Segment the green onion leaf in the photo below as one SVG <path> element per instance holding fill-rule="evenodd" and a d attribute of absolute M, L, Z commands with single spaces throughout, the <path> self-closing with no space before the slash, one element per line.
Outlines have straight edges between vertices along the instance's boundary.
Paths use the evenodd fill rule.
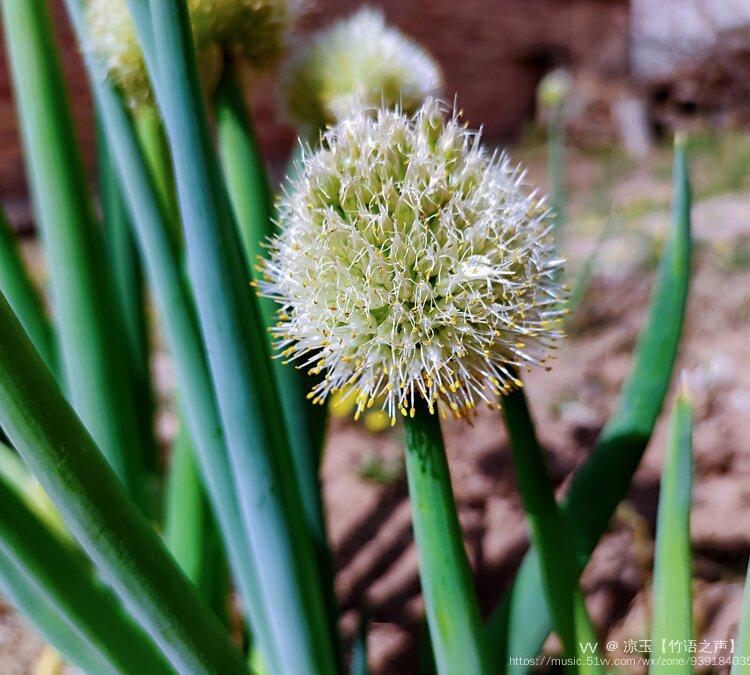
<path fill-rule="evenodd" d="M 199 598 L 195 589 L 176 565 L 151 527 L 123 492 L 121 486 L 90 436 L 60 390 L 4 298 L 0 294 L 0 423 L 29 468 L 39 480 L 60 512 L 66 525 L 140 625 L 146 630 L 179 672 L 237 674 L 246 673 L 243 659 L 209 609 Z"/>
<path fill-rule="evenodd" d="M 53 302 L 60 340 L 65 382 L 73 405 L 129 493 L 143 506 L 145 499 L 135 400 L 127 373 L 122 332 L 109 272 L 106 268 L 101 232 L 94 219 L 86 186 L 86 179 L 58 55 L 47 2 L 22 0 L 4 0 L 1 6 L 18 110 L 38 224 L 41 228 L 51 277 Z"/>
<path fill-rule="evenodd" d="M 200 85 L 187 7 L 184 0 L 150 3 L 153 34 L 158 35 L 156 61 L 147 59 L 170 141 L 187 246 L 188 266 L 197 303 L 201 327 L 239 496 L 246 531 L 256 562 L 266 610 L 271 620 L 284 670 L 296 674 L 335 672 L 332 640 L 312 546 L 302 516 L 292 465 L 267 353 L 266 341 L 256 302 L 250 293 L 228 199 L 210 137 Z M 129 5 L 137 10 L 145 4 L 142 0 L 129 0 Z"/>
<path fill-rule="evenodd" d="M 245 535 L 215 399 L 193 305 L 191 291 L 184 277 L 174 241 L 174 226 L 164 211 L 161 197 L 131 121 L 117 95 L 108 84 L 97 60 L 88 52 L 84 52 L 91 83 L 131 212 L 131 216 L 152 290 L 162 316 L 166 338 L 175 361 L 178 387 L 186 413 L 185 420 L 192 438 L 206 486 L 240 592 L 248 610 L 255 635 L 262 647 L 264 660 L 270 668 L 277 663 L 253 558 Z M 66 6 L 80 43 L 87 44 L 82 0 L 66 0 Z"/>
<path fill-rule="evenodd" d="M 116 597 L 96 580 L 79 551 L 72 549 L 68 543 L 60 540 L 29 508 L 15 490 L 0 477 L 0 550 L 10 572 L 26 576 L 28 586 L 32 586 L 79 635 L 79 639 L 90 648 L 84 653 L 90 658 L 89 652 L 94 649 L 98 657 L 111 665 L 104 672 L 147 672 L 156 675 L 174 672 L 152 641 L 123 610 Z M 65 654 L 66 642 L 57 646 Z M 28 617 L 33 621 L 36 615 L 32 614 Z"/>
<path fill-rule="evenodd" d="M 690 209 L 690 188 L 684 146 L 678 142 L 675 149 L 674 194 L 671 232 L 659 265 L 646 325 L 639 338 L 632 372 L 624 387 L 615 411 L 598 440 L 594 452 L 574 477 L 568 493 L 561 504 L 574 533 L 580 571 L 584 567 L 595 545 L 604 532 L 617 505 L 625 496 L 649 440 L 667 392 L 680 340 L 688 292 L 691 261 Z M 493 612 L 488 627 L 496 661 L 513 673 L 526 673 L 526 667 L 519 665 L 508 666 L 508 658 L 518 658 L 520 663 L 536 655 L 551 629 L 550 611 L 542 591 L 540 562 L 536 550 L 528 553 L 511 589 Z"/>
<path fill-rule="evenodd" d="M 50 370 L 57 373 L 57 357 L 54 331 L 44 309 L 42 300 L 27 272 L 18 246 L 13 233 L 2 209 L 0 209 L 0 291 L 5 295 L 24 328 Z"/>
<path fill-rule="evenodd" d="M 652 656 L 654 660 L 649 671 L 652 675 L 681 673 L 690 674 L 693 670 L 688 654 L 681 649 L 676 650 L 669 644 L 687 645 L 693 638 L 692 594 L 691 589 L 690 518 L 692 477 L 692 408 L 685 388 L 678 395 L 670 420 L 669 435 L 661 482 L 657 518 L 653 586 Z"/>

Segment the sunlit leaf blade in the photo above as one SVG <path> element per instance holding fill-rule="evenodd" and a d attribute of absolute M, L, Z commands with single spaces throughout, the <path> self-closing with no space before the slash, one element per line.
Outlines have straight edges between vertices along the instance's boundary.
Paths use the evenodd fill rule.
<path fill-rule="evenodd" d="M 178 386 L 186 412 L 185 421 L 196 444 L 196 451 L 207 491 L 211 500 L 239 589 L 250 615 L 255 637 L 264 647 L 264 660 L 275 673 L 275 654 L 252 555 L 245 535 L 217 408 L 189 288 L 184 277 L 175 246 L 173 225 L 163 210 L 163 205 L 130 119 L 116 93 L 108 84 L 98 62 L 89 52 L 85 52 L 90 79 L 130 209 L 154 298 L 162 315 L 165 334 L 174 359 Z M 82 0 L 66 0 L 65 4 L 80 42 L 87 44 Z"/>
<path fill-rule="evenodd" d="M 123 356 L 122 332 L 105 259 L 101 233 L 94 219 L 86 187 L 87 183 L 58 55 L 47 1 L 3 0 L 1 5 L 16 99 L 37 223 L 41 228 L 51 282 L 52 296 L 60 343 L 65 384 L 74 407 L 130 494 L 142 505 L 144 501 L 142 467 L 135 402 L 127 374 L 127 361 Z"/>
<path fill-rule="evenodd" d="M 56 505 L 69 529 L 141 626 L 146 630 L 179 672 L 241 674 L 246 672 L 242 657 L 210 610 L 199 598 L 195 589 L 179 569 L 149 524 L 123 492 L 119 482 L 60 390 L 4 298 L 0 294 L 0 424 L 24 460 Z"/>
<path fill-rule="evenodd" d="M 638 342 L 632 371 L 624 387 L 614 412 L 597 442 L 594 452 L 577 473 L 562 504 L 575 536 L 580 569 L 584 566 L 598 540 L 604 532 L 617 505 L 625 496 L 653 430 L 667 392 L 680 341 L 689 285 L 691 260 L 690 211 L 690 188 L 684 147 L 678 143 L 675 148 L 674 191 L 671 231 L 658 268 L 646 323 Z M 541 589 L 541 572 L 537 551 L 531 550 L 526 556 L 512 587 L 492 614 L 488 628 L 496 662 L 514 673 L 526 672 L 526 667 L 517 664 L 536 655 L 551 629 L 550 612 Z M 512 657 L 519 659 L 511 666 L 507 660 Z"/>
<path fill-rule="evenodd" d="M 651 655 L 654 660 L 650 668 L 650 673 L 688 674 L 693 672 L 689 653 L 683 651 L 682 645 L 687 645 L 693 638 L 693 620 L 691 583 L 690 520 L 692 478 L 692 409 L 687 393 L 684 388 L 677 397 L 670 421 L 669 435 L 661 482 L 657 517 L 652 600 L 653 609 Z"/>
<path fill-rule="evenodd" d="M 54 331 L 50 322 L 45 313 L 41 298 L 27 272 L 13 233 L 2 209 L 0 207 L 0 291 L 4 294 L 29 336 L 50 370 L 57 372 L 57 360 Z"/>
<path fill-rule="evenodd" d="M 0 549 L 3 559 L 9 563 L 10 574 L 22 572 L 25 577 L 79 635 L 81 639 L 111 665 L 107 672 L 118 671 L 132 674 L 141 670 L 157 675 L 174 672 L 152 641 L 124 612 L 115 596 L 98 582 L 80 554 L 58 538 L 29 508 L 13 488 L 0 477 Z"/>
<path fill-rule="evenodd" d="M 325 605 L 311 542 L 303 520 L 293 470 L 268 358 L 261 318 L 248 285 L 228 199 L 208 129 L 186 2 L 182 1 L 150 3 L 157 57 L 149 63 L 170 144 L 184 226 L 189 270 L 218 403 L 247 534 L 256 560 L 266 610 L 271 619 L 284 671 L 300 675 L 336 671 L 331 633 L 327 628 Z M 128 0 L 137 9 L 145 4 L 142 0 Z"/>

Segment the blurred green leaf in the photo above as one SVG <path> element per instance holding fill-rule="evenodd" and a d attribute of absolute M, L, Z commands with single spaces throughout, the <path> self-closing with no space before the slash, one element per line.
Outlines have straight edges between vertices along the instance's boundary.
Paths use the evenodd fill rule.
<path fill-rule="evenodd" d="M 690 545 L 690 520 L 692 477 L 692 408 L 687 394 L 684 389 L 678 394 L 670 420 L 669 435 L 661 482 L 657 517 L 652 601 L 653 605 L 652 642 L 651 656 L 654 660 L 649 673 L 693 673 L 693 668 L 684 647 L 693 639 L 693 622 L 691 580 L 692 575 Z M 669 645 L 680 645 L 675 648 Z"/>
<path fill-rule="evenodd" d="M 369 622 L 365 614 L 361 612 L 359 626 L 352 645 L 351 652 L 351 662 L 349 670 L 350 675 L 368 675 L 367 658 L 367 638 Z"/>
<path fill-rule="evenodd" d="M 99 675 L 118 675 L 118 671 L 83 637 L 78 629 L 70 624 L 64 615 L 54 608 L 45 594 L 41 592 L 24 570 L 0 548 L 0 589 L 17 610 L 25 616 L 48 643 L 54 646 L 68 662 L 87 673 L 95 673 Z"/>
<path fill-rule="evenodd" d="M 177 566 L 151 527 L 124 493 L 114 474 L 60 390 L 4 298 L 0 294 L 0 423 L 29 468 L 39 480 L 59 510 L 67 526 L 139 623 L 151 636 L 178 671 L 194 673 L 245 673 L 244 661 L 219 623 Z"/>
<path fill-rule="evenodd" d="M 80 654 L 87 660 L 103 660 L 110 665 L 104 672 L 140 673 L 144 671 L 155 675 L 174 672 L 152 641 L 125 613 L 112 593 L 93 578 L 81 555 L 77 554 L 67 543 L 62 541 L 34 514 L 16 491 L 0 477 L 0 549 L 7 577 L 23 575 L 27 581 L 19 591 L 25 590 L 30 597 L 36 597 L 34 589 L 51 604 L 53 609 L 79 636 L 79 640 L 70 644 L 71 656 L 76 656 L 85 644 L 88 648 Z M 55 645 L 63 654 L 68 652 L 68 643 L 61 630 L 56 630 L 50 637 L 55 639 Z M 45 616 L 36 611 L 28 616 L 34 622 L 38 617 L 42 627 L 55 625 Z"/>
<path fill-rule="evenodd" d="M 43 359 L 53 373 L 57 373 L 57 358 L 54 331 L 44 309 L 41 297 L 27 273 L 20 251 L 3 210 L 0 207 L 0 291 L 4 293 L 10 304 Z"/>
<path fill-rule="evenodd" d="M 746 575 L 743 595 L 742 610 L 738 628 L 735 649 L 732 655 L 736 658 L 731 669 L 731 675 L 747 675 L 750 671 L 750 563 Z"/>
<path fill-rule="evenodd" d="M 144 505 L 142 470 L 135 401 L 128 376 L 120 320 L 109 273 L 106 267 L 101 232 L 93 217 L 83 165 L 58 55 L 47 1 L 4 0 L 1 5 L 20 125 L 37 220 L 42 231 L 60 341 L 65 383 L 75 408 L 125 487 L 140 505 Z"/>
<path fill-rule="evenodd" d="M 605 530 L 618 504 L 626 494 L 660 413 L 669 384 L 680 341 L 689 285 L 691 262 L 690 209 L 690 188 L 684 147 L 678 143 L 675 149 L 674 194 L 671 232 L 658 269 L 646 324 L 639 338 L 632 371 L 622 390 L 616 409 L 599 438 L 594 452 L 577 473 L 562 504 L 564 514 L 573 529 L 580 571 L 584 567 L 594 547 Z M 492 614 L 488 628 L 496 661 L 513 673 L 526 672 L 526 666 L 508 664 L 509 657 L 534 658 L 551 629 L 551 617 L 541 586 L 541 570 L 537 552 L 533 550 L 527 554 L 512 587 Z"/>

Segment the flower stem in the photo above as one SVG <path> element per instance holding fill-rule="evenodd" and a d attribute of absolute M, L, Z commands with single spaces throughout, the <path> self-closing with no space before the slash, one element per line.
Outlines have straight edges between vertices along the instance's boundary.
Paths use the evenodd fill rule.
<path fill-rule="evenodd" d="M 405 417 L 405 455 L 415 537 L 418 550 L 421 583 L 438 672 L 442 675 L 461 672 L 465 675 L 489 673 L 490 669 L 482 624 L 475 592 L 473 588 L 471 569 L 465 551 L 452 490 L 449 470 L 438 417 L 429 413 L 426 404 L 421 399 L 415 402 L 415 417 Z"/>

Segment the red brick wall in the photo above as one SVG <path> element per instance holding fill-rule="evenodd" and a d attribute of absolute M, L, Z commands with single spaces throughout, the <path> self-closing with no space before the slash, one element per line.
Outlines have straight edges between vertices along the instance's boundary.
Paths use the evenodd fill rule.
<path fill-rule="evenodd" d="M 442 65 L 446 75 L 448 98 L 455 93 L 470 122 L 484 125 L 487 138 L 492 141 L 507 140 L 517 133 L 533 109 L 535 85 L 543 72 L 554 65 L 583 63 L 606 72 L 620 73 L 626 70 L 629 0 L 383 0 L 380 4 L 390 21 L 427 46 Z M 3 48 L 0 52 L 0 197 L 5 200 L 23 198 L 24 188 L 22 157 L 17 141 L 6 56 Z M 59 0 L 53 0 L 55 18 L 74 107 L 87 158 L 92 161 L 93 129 L 85 81 L 74 44 L 67 29 Z M 258 84 L 253 103 L 258 129 L 269 160 L 277 164 L 283 161 L 294 134 L 280 120 L 271 81 Z M 315 8 L 305 20 L 306 27 L 316 27 L 354 10 L 363 3 L 346 0 L 317 0 Z"/>

